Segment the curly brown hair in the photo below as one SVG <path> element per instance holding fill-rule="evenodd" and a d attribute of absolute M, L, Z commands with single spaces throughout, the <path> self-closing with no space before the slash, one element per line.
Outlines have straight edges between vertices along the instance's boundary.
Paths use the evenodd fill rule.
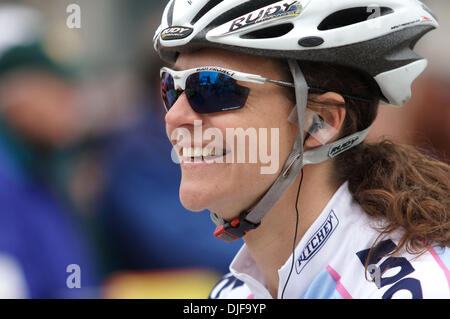
<path fill-rule="evenodd" d="M 426 251 L 428 245 L 450 247 L 450 166 L 427 153 L 412 146 L 403 145 L 387 140 L 383 140 L 377 143 L 364 143 L 334 158 L 334 178 L 337 186 L 347 181 L 349 189 L 354 199 L 371 218 L 384 221 L 378 230 L 380 235 L 372 248 L 384 237 L 399 229 L 402 234 L 397 247 L 390 256 L 404 249 L 411 253 L 419 255 Z M 340 134 L 341 138 L 366 128 L 373 123 L 377 115 L 381 92 L 373 80 L 354 70 L 342 67 L 310 62 L 298 62 L 310 86 L 349 95 L 364 97 L 371 102 L 343 97 L 345 101 L 341 106 L 346 108 L 346 116 Z M 315 94 L 310 94 L 308 107 L 315 108 L 327 107 L 326 103 L 315 101 Z"/>

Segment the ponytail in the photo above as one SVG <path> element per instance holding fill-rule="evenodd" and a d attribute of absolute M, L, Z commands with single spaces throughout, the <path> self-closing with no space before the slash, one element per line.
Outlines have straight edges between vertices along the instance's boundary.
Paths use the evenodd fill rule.
<path fill-rule="evenodd" d="M 371 218 L 381 221 L 380 238 L 397 230 L 402 230 L 398 246 L 394 253 L 404 248 L 411 253 L 422 253 L 429 242 L 439 246 L 450 246 L 450 166 L 418 151 L 415 147 L 402 145 L 386 140 L 376 144 L 363 144 L 356 148 L 342 154 L 335 159 L 335 177 L 340 184 L 348 180 L 349 189 L 354 199 Z"/>
<path fill-rule="evenodd" d="M 399 229 L 401 236 L 396 250 L 391 253 L 394 254 L 404 248 L 411 253 L 421 254 L 429 244 L 445 247 L 450 247 L 450 166 L 411 146 L 402 145 L 387 140 L 374 144 L 364 143 L 333 158 L 335 186 L 341 185 L 348 180 L 349 191 L 368 216 L 378 221 L 383 221 L 379 229 L 380 234 L 379 239 Z M 381 94 L 378 87 L 372 79 L 357 71 L 342 67 L 304 61 L 300 66 L 310 86 L 350 95 L 364 97 L 372 102 L 367 102 L 346 98 L 341 107 L 346 107 L 346 116 L 338 137 L 343 137 L 365 129 L 371 125 L 376 118 Z M 309 108 L 318 109 L 328 106 L 314 99 L 312 93 L 309 97 Z"/>

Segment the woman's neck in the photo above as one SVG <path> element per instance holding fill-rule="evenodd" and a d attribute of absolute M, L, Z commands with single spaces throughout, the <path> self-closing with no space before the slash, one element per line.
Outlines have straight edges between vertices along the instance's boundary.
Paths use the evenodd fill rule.
<path fill-rule="evenodd" d="M 251 255 L 264 277 L 266 285 L 273 298 L 277 297 L 279 282 L 278 271 L 285 263 L 291 255 L 296 225 L 296 211 L 295 206 L 297 193 L 301 175 L 301 173 L 277 203 L 265 217 L 259 227 L 245 236 L 244 240 Z M 304 168 L 304 176 L 299 196 L 298 205 L 299 218 L 296 245 L 323 210 L 337 189 L 328 179 L 331 163 L 324 163 L 316 165 L 308 166 Z"/>

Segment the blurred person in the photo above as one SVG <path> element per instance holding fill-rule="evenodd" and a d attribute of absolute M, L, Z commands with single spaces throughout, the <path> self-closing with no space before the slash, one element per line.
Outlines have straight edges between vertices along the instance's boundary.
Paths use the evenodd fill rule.
<path fill-rule="evenodd" d="M 217 225 L 214 235 L 230 243 L 242 238 L 245 243 L 230 265 L 230 271 L 212 291 L 210 298 L 346 298 L 378 299 L 405 298 L 450 298 L 450 224 L 450 166 L 411 147 L 386 140 L 378 143 L 364 142 L 377 114 L 380 100 L 401 107 L 411 96 L 411 83 L 426 69 L 427 60 L 413 52 L 414 46 L 426 33 L 438 27 L 438 23 L 428 8 L 417 0 L 391 0 L 375 3 L 381 14 L 374 17 L 369 14 L 374 2 L 365 0 L 325 1 L 237 1 L 185 2 L 172 0 L 168 3 L 154 38 L 155 49 L 169 66 L 161 69 L 160 76 L 167 134 L 178 154 L 182 170 L 179 193 L 183 206 L 192 211 L 210 210 L 212 219 Z M 241 154 L 228 139 L 213 148 L 204 134 L 195 139 L 196 122 L 202 123 L 202 128 L 224 130 L 278 128 L 279 141 L 264 142 L 278 145 L 277 153 L 282 163 L 273 175 L 260 172 L 264 162 L 236 164 L 232 160 Z"/>
<path fill-rule="evenodd" d="M 431 154 L 450 164 L 450 92 L 448 89 L 450 86 L 450 69 L 447 74 L 437 74 L 429 73 L 424 76 L 423 80 L 418 83 L 418 88 L 421 88 L 421 93 L 411 106 L 411 131 L 415 132 L 412 139 L 412 144 L 416 145 L 424 149 L 428 149 Z M 428 108 L 420 107 L 427 104 Z"/>
<path fill-rule="evenodd" d="M 407 103 L 406 108 L 394 108 L 387 106 L 381 106 L 376 122 L 369 138 L 374 141 L 388 137 L 399 142 L 414 145 L 423 151 L 450 164 L 450 93 L 448 89 L 450 82 L 450 76 L 444 76 L 431 71 L 427 71 L 414 84 L 417 94 Z"/>
<path fill-rule="evenodd" d="M 61 197 L 51 178 L 52 162 L 55 153 L 76 140 L 79 135 L 79 122 L 74 86 L 66 69 L 53 61 L 43 49 L 41 35 L 43 20 L 41 14 L 28 7 L 4 3 L 0 7 L 0 298 L 53 298 L 94 297 L 97 282 L 94 258 L 80 228 L 79 221 Z M 80 271 L 78 278 L 72 277 L 74 266 Z"/>
<path fill-rule="evenodd" d="M 238 244 L 218 247 L 208 232 L 198 232 L 211 222 L 208 217 L 199 215 L 197 220 L 191 218 L 177 200 L 177 181 L 181 172 L 168 155 L 172 146 L 166 139 L 161 120 L 164 115 L 160 108 L 159 82 L 155 78 L 161 65 L 149 52 L 148 47 L 136 61 L 132 69 L 115 66 L 102 72 L 86 76 L 74 86 L 67 78 L 66 71 L 42 55 L 42 47 L 38 45 L 27 46 L 26 51 L 16 45 L 8 55 L 18 60 L 18 55 L 24 58 L 6 76 L 4 100 L 17 107 L 6 106 L 4 116 L 8 123 L 8 127 L 30 147 L 37 148 L 42 162 L 52 160 L 51 167 L 45 170 L 33 159 L 34 173 L 47 182 L 48 186 L 80 215 L 91 239 L 90 245 L 97 253 L 97 265 L 102 278 L 106 275 L 112 275 L 107 285 L 109 290 L 102 296 L 115 297 L 109 291 L 117 291 L 115 283 L 122 282 L 116 273 L 146 271 L 155 278 L 161 276 L 161 272 L 177 270 L 172 277 L 182 285 L 182 280 L 200 276 L 205 283 L 199 289 L 205 298 L 218 277 L 226 272 L 228 261 L 239 248 Z M 69 165 L 64 162 L 55 174 L 55 165 L 61 165 L 61 158 L 55 159 L 55 149 L 63 149 L 56 154 L 60 157 L 68 157 Z M 164 288 L 172 295 L 179 292 L 179 285 Z M 147 288 L 159 291 L 155 295 L 162 294 L 159 285 L 151 284 Z M 42 57 L 32 56 L 31 51 Z M 186 237 L 181 243 L 179 237 Z M 182 221 L 182 226 L 174 221 Z"/>

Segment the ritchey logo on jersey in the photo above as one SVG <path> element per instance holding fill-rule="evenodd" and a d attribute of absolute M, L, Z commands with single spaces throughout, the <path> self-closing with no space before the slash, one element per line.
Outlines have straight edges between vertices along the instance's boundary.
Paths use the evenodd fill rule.
<path fill-rule="evenodd" d="M 300 256 L 297 260 L 295 265 L 297 274 L 299 274 L 307 264 L 314 256 L 320 249 L 329 238 L 339 224 L 339 220 L 332 209 L 325 221 L 313 235 L 306 244 Z"/>
<path fill-rule="evenodd" d="M 174 40 L 183 39 L 187 37 L 191 34 L 192 34 L 193 30 L 192 28 L 179 26 L 175 26 L 164 29 L 161 33 L 161 39 L 166 40 Z"/>

